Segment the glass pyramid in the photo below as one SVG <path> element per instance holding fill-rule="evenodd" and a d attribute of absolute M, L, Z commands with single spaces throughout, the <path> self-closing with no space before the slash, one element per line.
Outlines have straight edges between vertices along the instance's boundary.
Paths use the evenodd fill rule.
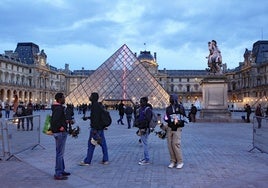
<path fill-rule="evenodd" d="M 119 102 L 120 100 L 129 101 L 132 103 L 138 102 L 141 97 L 147 96 L 151 105 L 155 108 L 165 108 L 169 103 L 169 95 L 153 76 L 142 64 L 128 47 L 125 44 L 120 48 L 108 59 L 99 67 L 86 79 L 72 91 L 70 93 L 66 98 L 66 103 L 71 103 L 75 105 L 83 104 L 84 103 L 89 104 L 89 97 L 92 92 L 97 92 L 99 95 L 99 100 L 103 103 L 108 101 L 112 101 Z"/>

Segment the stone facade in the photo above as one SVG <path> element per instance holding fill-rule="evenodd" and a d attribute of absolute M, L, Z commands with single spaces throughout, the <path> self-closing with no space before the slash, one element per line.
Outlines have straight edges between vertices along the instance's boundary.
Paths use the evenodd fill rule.
<path fill-rule="evenodd" d="M 47 57 L 44 50 L 39 51 L 39 46 L 33 43 L 18 43 L 17 47 L 15 51 L 5 51 L 5 53 L 0 55 L 0 101 L 12 103 L 14 95 L 18 95 L 19 100 L 26 102 L 32 101 L 34 103 L 44 104 L 49 106 L 54 100 L 54 96 L 56 92 L 62 92 L 67 95 L 89 76 L 95 71 L 93 70 L 70 70 L 67 63 L 63 70 L 52 66 L 47 63 Z M 254 106 L 257 102 L 267 103 L 268 79 L 268 41 L 257 41 L 253 46 L 253 50 L 246 50 L 244 55 L 245 61 L 239 63 L 239 66 L 234 69 L 225 71 L 224 74 L 227 78 L 228 88 L 228 105 L 234 109 L 242 109 L 244 104 L 248 103 Z M 207 70 L 159 70 L 157 61 L 156 52 L 153 57 L 149 51 L 141 51 L 137 57 L 157 80 L 168 93 L 174 93 L 178 95 L 180 101 L 184 103 L 185 107 L 189 109 L 191 102 L 201 108 L 203 104 L 202 87 L 200 83 L 207 74 Z M 26 54 L 24 58 L 22 54 Z"/>

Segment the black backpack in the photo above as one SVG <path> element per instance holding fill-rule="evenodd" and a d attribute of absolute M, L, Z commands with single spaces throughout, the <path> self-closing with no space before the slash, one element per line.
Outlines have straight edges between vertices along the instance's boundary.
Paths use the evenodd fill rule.
<path fill-rule="evenodd" d="M 151 119 L 149 123 L 149 127 L 150 129 L 154 129 L 158 123 L 158 121 L 156 113 L 152 110 L 150 111 L 152 111 L 152 115 Z M 145 111 L 150 108 L 151 107 L 146 107 Z"/>
<path fill-rule="evenodd" d="M 103 127 L 104 128 L 110 126 L 112 122 L 112 119 L 109 112 L 107 110 L 103 109 L 102 108 L 101 117 L 101 124 Z"/>

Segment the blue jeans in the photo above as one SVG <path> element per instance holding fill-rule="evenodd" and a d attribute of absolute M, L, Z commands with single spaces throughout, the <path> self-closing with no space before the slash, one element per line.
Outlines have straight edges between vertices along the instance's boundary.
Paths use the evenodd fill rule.
<path fill-rule="evenodd" d="M 8 118 L 10 117 L 10 111 L 5 111 L 5 117 Z"/>
<path fill-rule="evenodd" d="M 127 115 L 126 117 L 127 117 L 128 128 L 131 128 L 131 124 L 132 116 Z"/>
<path fill-rule="evenodd" d="M 92 136 L 95 140 L 98 137 L 102 138 L 101 139 L 101 143 L 100 145 L 102 149 L 103 157 L 102 162 L 105 162 L 109 160 L 108 155 L 108 151 L 106 141 L 103 130 L 99 130 L 91 129 L 90 132 L 88 143 L 87 157 L 84 160 L 84 162 L 90 164 L 92 159 L 95 148 L 95 145 L 92 144 L 91 141 Z"/>
<path fill-rule="evenodd" d="M 66 132 L 61 132 L 59 133 L 54 133 L 53 135 L 55 139 L 56 147 L 56 158 L 55 171 L 55 175 L 57 176 L 61 176 L 65 169 L 64 158 L 65 145 L 68 133 Z"/>
<path fill-rule="evenodd" d="M 150 159 L 149 157 L 148 144 L 149 130 L 150 129 L 146 129 L 146 132 L 139 137 L 141 137 L 142 145 L 143 143 L 144 155 L 144 159 L 147 161 L 151 160 Z"/>

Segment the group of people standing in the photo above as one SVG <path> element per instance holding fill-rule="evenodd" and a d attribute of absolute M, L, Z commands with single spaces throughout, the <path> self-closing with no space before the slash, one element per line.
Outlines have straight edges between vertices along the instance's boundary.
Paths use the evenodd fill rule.
<path fill-rule="evenodd" d="M 178 97 L 175 95 L 170 95 L 170 105 L 166 108 L 165 123 L 161 124 L 160 128 L 167 131 L 167 141 L 170 157 L 170 163 L 168 167 L 171 168 L 175 167 L 179 169 L 183 167 L 183 163 L 181 147 L 181 137 L 182 127 L 179 126 L 179 121 L 183 121 L 178 116 L 186 116 L 185 111 L 182 105 L 178 103 Z M 64 156 L 65 145 L 67 137 L 67 122 L 64 108 L 65 98 L 63 93 L 57 93 L 55 96 L 56 103 L 52 105 L 51 130 L 55 139 L 56 147 L 56 159 L 54 179 L 57 180 L 66 180 L 71 173 L 65 171 Z M 102 149 L 103 157 L 101 163 L 105 165 L 109 164 L 108 150 L 104 132 L 104 128 L 100 123 L 101 115 L 101 111 L 104 107 L 98 102 L 99 96 L 96 92 L 90 94 L 89 100 L 91 101 L 91 107 L 89 119 L 90 119 L 90 127 L 87 153 L 85 158 L 78 164 L 81 166 L 87 166 L 91 164 L 91 162 L 96 144 L 91 141 L 94 140 L 99 136 L 99 144 Z M 143 145 L 143 158 L 138 161 L 138 165 L 145 165 L 150 164 L 150 159 L 148 143 L 148 138 L 151 131 L 149 127 L 149 123 L 152 117 L 153 106 L 149 104 L 147 96 L 140 99 L 140 104 L 135 105 L 136 109 L 131 111 L 136 115 L 134 120 L 135 122 L 135 126 L 139 129 L 138 134 Z M 118 123 L 121 123 L 119 118 Z"/>
<path fill-rule="evenodd" d="M 25 125 L 24 127 L 25 121 L 25 117 L 26 119 L 26 131 L 32 131 L 33 129 L 33 106 L 31 102 L 29 102 L 26 106 L 26 108 L 23 103 L 24 102 L 20 102 L 16 109 L 15 110 L 15 117 L 19 117 L 18 118 L 17 130 L 20 130 L 20 126 L 21 126 L 23 131 L 25 130 Z"/>
<path fill-rule="evenodd" d="M 118 106 L 119 118 L 117 121 L 118 124 L 124 125 L 123 119 L 125 114 L 126 116 L 128 128 L 129 130 L 132 126 L 131 125 L 132 123 L 133 115 L 133 113 L 135 118 L 135 111 L 136 109 L 135 105 L 133 110 L 133 108 L 130 104 L 126 105 L 124 104 L 123 100 L 121 100 Z"/>
<path fill-rule="evenodd" d="M 261 104 L 258 104 L 255 110 L 255 114 L 258 125 L 258 128 L 261 128 L 262 124 L 261 126 L 262 118 L 265 117 L 263 116 L 268 117 L 268 106 L 266 107 L 265 116 L 261 106 Z"/>
<path fill-rule="evenodd" d="M 57 93 L 55 96 L 55 102 L 52 106 L 51 126 L 51 130 L 55 139 L 56 149 L 56 159 L 54 179 L 57 180 L 67 180 L 71 173 L 66 171 L 65 172 L 64 154 L 66 141 L 68 133 L 68 123 L 70 123 L 70 120 L 67 120 L 66 115 L 65 106 L 64 108 L 65 101 L 65 97 L 63 93 Z M 102 149 L 103 155 L 102 164 L 106 165 L 109 163 L 108 152 L 107 146 L 104 134 L 104 126 L 100 124 L 101 115 L 101 111 L 105 108 L 98 102 L 99 97 L 98 93 L 93 92 L 89 98 L 91 102 L 91 108 L 89 117 L 84 119 L 85 120 L 90 119 L 90 130 L 88 142 L 88 147 L 86 156 L 83 161 L 80 162 L 79 165 L 84 166 L 88 166 L 91 162 L 96 145 L 91 141 L 97 139 L 98 136 L 99 144 Z"/>
<path fill-rule="evenodd" d="M 10 113 L 13 109 L 14 114 L 12 115 L 18 120 L 17 125 L 17 130 L 20 130 L 20 126 L 21 127 L 23 131 L 32 131 L 33 129 L 33 104 L 30 102 L 25 106 L 23 102 L 21 100 L 19 103 L 18 98 L 16 94 L 14 97 L 13 105 L 11 105 L 7 102 L 5 102 L 4 106 L 5 114 L 5 118 L 8 119 L 10 118 Z M 2 106 L 0 103 L 0 118 L 2 118 Z M 26 130 L 25 127 L 25 118 L 26 120 Z"/>
<path fill-rule="evenodd" d="M 261 117 L 268 117 L 268 107 L 267 105 L 265 112 L 262 108 L 261 104 L 257 104 L 254 114 L 256 117 L 258 124 L 259 129 L 261 127 L 260 123 L 261 121 Z M 252 110 L 250 105 L 249 104 L 245 104 L 244 109 L 246 113 L 246 119 L 245 119 L 247 123 L 250 123 L 250 116 L 253 111 Z"/>

